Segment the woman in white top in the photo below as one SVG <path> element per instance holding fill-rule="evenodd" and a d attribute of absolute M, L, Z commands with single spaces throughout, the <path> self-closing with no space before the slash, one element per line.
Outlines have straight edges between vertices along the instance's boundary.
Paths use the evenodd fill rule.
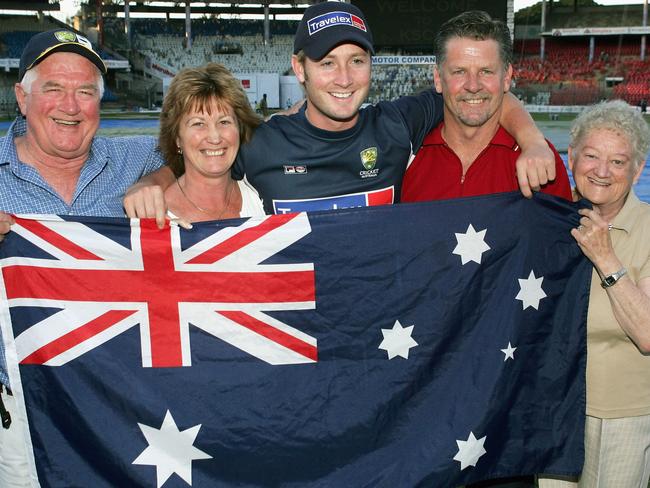
<path fill-rule="evenodd" d="M 177 74 L 172 81 L 162 106 L 159 142 L 160 150 L 176 177 L 176 182 L 167 188 L 164 195 L 171 215 L 192 222 L 264 215 L 262 204 L 257 193 L 246 180 L 236 181 L 231 177 L 231 167 L 235 160 L 241 143 L 249 141 L 255 128 L 262 121 L 251 108 L 240 82 L 223 66 L 213 62 L 200 67 L 184 69 Z"/>

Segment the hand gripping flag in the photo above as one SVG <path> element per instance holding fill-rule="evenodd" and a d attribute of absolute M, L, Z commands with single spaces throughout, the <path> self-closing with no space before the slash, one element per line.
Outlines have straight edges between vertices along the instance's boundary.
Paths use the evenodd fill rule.
<path fill-rule="evenodd" d="M 585 325 L 591 267 L 569 233 L 578 223 L 577 205 L 539 194 L 529 201 L 514 193 L 449 201 L 314 213 L 303 213 L 198 224 L 189 232 L 173 226 L 159 231 L 151 221 L 20 216 L 0 248 L 3 284 L 0 317 L 10 379 L 19 406 L 14 427 L 24 431 L 35 486 L 152 487 L 276 486 L 353 487 L 456 486 L 484 479 L 536 473 L 578 474 L 583 460 Z"/>

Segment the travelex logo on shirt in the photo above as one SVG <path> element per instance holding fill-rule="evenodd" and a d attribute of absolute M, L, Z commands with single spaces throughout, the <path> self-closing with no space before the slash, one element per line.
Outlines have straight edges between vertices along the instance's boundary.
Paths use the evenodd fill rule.
<path fill-rule="evenodd" d="M 273 200 L 273 214 L 282 214 L 309 211 L 318 211 L 373 206 L 390 204 L 394 203 L 395 189 L 391 186 L 383 189 L 357 193 L 318 198 L 285 200 Z"/>
<path fill-rule="evenodd" d="M 367 33 L 367 30 L 364 21 L 359 17 L 347 12 L 336 11 L 334 12 L 326 13 L 313 18 L 308 21 L 308 28 L 310 36 L 325 28 L 338 25 L 345 25 L 355 27 Z"/>

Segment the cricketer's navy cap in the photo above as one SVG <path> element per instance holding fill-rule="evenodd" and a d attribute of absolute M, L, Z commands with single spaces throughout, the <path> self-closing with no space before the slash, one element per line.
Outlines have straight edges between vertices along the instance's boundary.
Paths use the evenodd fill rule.
<path fill-rule="evenodd" d="M 19 66 L 19 82 L 26 72 L 42 61 L 48 56 L 56 52 L 70 52 L 78 54 L 86 58 L 94 64 L 95 64 L 102 74 L 107 73 L 107 68 L 100 56 L 93 50 L 92 45 L 88 39 L 71 31 L 62 29 L 57 29 L 35 34 L 27 43 L 21 55 Z"/>
<path fill-rule="evenodd" d="M 294 55 L 301 50 L 311 59 L 320 60 L 337 45 L 348 42 L 357 44 L 367 49 L 370 53 L 374 54 L 373 38 L 367 22 L 361 10 L 352 4 L 341 2 L 328 1 L 312 5 L 306 9 L 298 27 L 294 41 Z"/>

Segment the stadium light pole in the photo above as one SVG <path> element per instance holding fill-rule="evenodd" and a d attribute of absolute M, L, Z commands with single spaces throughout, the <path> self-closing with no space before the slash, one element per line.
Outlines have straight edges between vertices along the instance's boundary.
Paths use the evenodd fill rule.
<path fill-rule="evenodd" d="M 644 33 L 641 38 L 641 51 L 640 55 L 641 61 L 645 61 L 646 47 L 646 36 Z M 643 13 L 642 26 L 647 27 L 648 2 L 649 0 L 644 0 L 643 9 Z"/>
<path fill-rule="evenodd" d="M 269 3 L 267 0 L 264 4 L 264 10 L 263 31 L 264 29 L 263 36 L 263 44 L 266 46 L 270 43 L 270 10 Z"/>
<path fill-rule="evenodd" d="M 185 5 L 185 29 L 186 45 L 186 49 L 191 49 L 192 45 L 191 21 L 191 2 L 186 0 Z"/>
<path fill-rule="evenodd" d="M 101 0 L 96 0 L 96 25 L 98 32 L 98 44 L 100 48 L 104 48 L 104 36 L 103 19 L 102 4 Z"/>
<path fill-rule="evenodd" d="M 131 48 L 131 36 L 130 13 L 130 4 L 129 0 L 125 0 L 124 5 L 124 13 L 125 17 L 124 22 L 124 26 L 127 46 L 127 50 L 130 54 Z"/>
<path fill-rule="evenodd" d="M 540 30 L 542 34 L 543 34 L 546 29 L 546 0 L 542 0 L 541 13 L 541 23 Z M 540 38 L 540 58 L 543 62 L 545 58 L 545 37 L 542 35 Z"/>

